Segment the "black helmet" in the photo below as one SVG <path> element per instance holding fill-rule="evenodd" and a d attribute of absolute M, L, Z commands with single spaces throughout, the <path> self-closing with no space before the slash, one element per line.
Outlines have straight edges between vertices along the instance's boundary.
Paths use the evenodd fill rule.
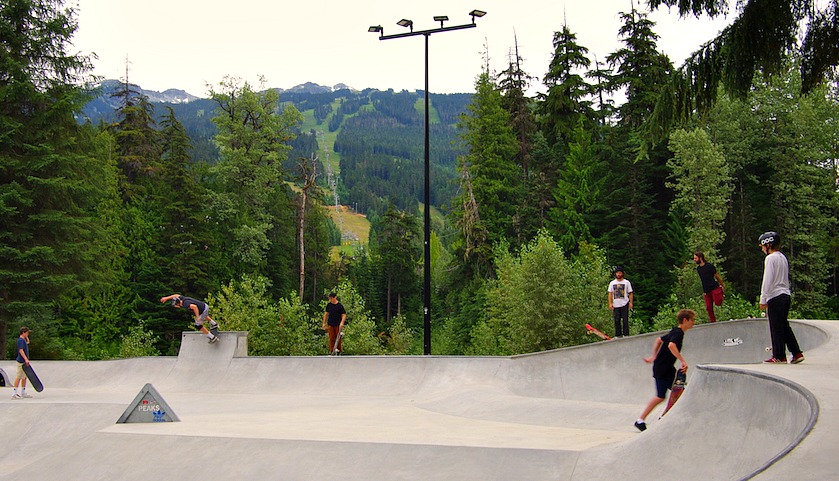
<path fill-rule="evenodd" d="M 177 307 L 177 306 L 182 300 L 180 296 L 175 296 L 177 297 L 173 297 L 170 302 L 173 307 Z"/>
<path fill-rule="evenodd" d="M 778 233 L 773 231 L 768 231 L 759 236 L 759 246 L 768 245 L 771 247 L 777 247 L 780 243 L 780 237 Z"/>
<path fill-rule="evenodd" d="M 614 268 L 613 273 L 614 274 L 618 272 L 623 272 L 625 275 L 625 271 L 623 266 L 619 265 Z"/>

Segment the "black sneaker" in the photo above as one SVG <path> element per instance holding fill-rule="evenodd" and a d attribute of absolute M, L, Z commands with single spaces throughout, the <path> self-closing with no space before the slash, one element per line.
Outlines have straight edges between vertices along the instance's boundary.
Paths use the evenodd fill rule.
<path fill-rule="evenodd" d="M 210 343 L 210 344 L 218 342 L 220 340 L 219 337 L 220 336 L 213 336 L 213 337 L 208 339 L 208 343 Z"/>
<path fill-rule="evenodd" d="M 634 425 L 638 430 L 642 432 L 646 430 L 647 429 L 646 424 L 644 421 L 636 421 L 634 424 Z"/>

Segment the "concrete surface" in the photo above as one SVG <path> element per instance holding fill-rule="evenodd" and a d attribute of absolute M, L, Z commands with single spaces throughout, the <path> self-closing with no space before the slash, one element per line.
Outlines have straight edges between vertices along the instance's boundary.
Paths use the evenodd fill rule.
<path fill-rule="evenodd" d="M 660 477 L 683 480 L 770 479 L 838 479 L 833 453 L 839 437 L 839 380 L 834 369 L 839 353 L 833 339 L 839 331 L 836 321 L 797 321 L 792 325 L 807 358 L 801 365 L 764 365 L 769 338 L 766 320 L 752 319 L 698 326 L 687 334 L 683 352 L 691 367 L 685 394 L 669 414 L 657 421 L 659 409 L 648 418 L 649 430 L 639 434 L 632 424 L 654 391 L 650 367 L 640 359 L 649 354 L 656 333 L 516 357 L 246 357 L 246 333 L 223 332 L 221 342 L 210 346 L 199 333 L 184 333 L 180 356 L 90 362 L 32 361 L 46 389 L 27 400 L 11 400 L 12 389 L 0 388 L 0 480 L 205 480 L 209 479 L 302 480 L 326 478 L 358 480 L 636 480 Z M 182 421 L 175 423 L 115 424 L 146 382 L 152 384 Z M 0 368 L 15 373 L 14 361 L 0 361 Z M 743 343 L 724 346 L 732 338 Z"/>

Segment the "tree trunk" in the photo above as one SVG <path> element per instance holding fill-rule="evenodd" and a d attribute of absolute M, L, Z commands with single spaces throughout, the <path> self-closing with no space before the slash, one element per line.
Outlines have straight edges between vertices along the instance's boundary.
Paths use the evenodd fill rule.
<path fill-rule="evenodd" d="M 298 231 L 299 247 L 299 297 L 301 304 L 303 301 L 305 282 L 305 216 L 307 201 L 307 193 L 308 189 L 314 186 L 317 175 L 316 168 L 317 157 L 312 153 L 310 159 L 310 163 L 307 163 L 307 159 L 303 157 L 300 158 L 300 165 L 303 181 Z"/>

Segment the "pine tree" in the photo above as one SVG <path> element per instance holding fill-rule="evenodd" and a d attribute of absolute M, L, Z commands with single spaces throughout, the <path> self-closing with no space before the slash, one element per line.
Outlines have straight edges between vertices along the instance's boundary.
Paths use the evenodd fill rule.
<path fill-rule="evenodd" d="M 567 25 L 563 25 L 563 30 L 554 33 L 553 42 L 554 52 L 547 72 L 543 80 L 548 89 L 547 93 L 542 95 L 539 109 L 542 131 L 552 147 L 559 144 L 560 150 L 569 143 L 574 131 L 581 119 L 585 122 L 590 122 L 595 116 L 592 110 L 590 96 L 593 92 L 592 86 L 586 82 L 583 74 L 590 65 L 587 48 L 579 45 L 575 34 L 571 32 Z M 584 124 L 586 128 L 591 126 Z"/>
<path fill-rule="evenodd" d="M 166 277 L 170 291 L 190 293 L 195 296 L 204 297 L 209 291 L 218 287 L 224 280 L 214 278 L 214 265 L 222 260 L 211 247 L 215 243 L 207 220 L 208 214 L 206 206 L 209 193 L 198 182 L 192 169 L 191 142 L 182 124 L 178 121 L 172 108 L 167 106 L 167 113 L 160 123 L 161 154 L 161 188 L 164 194 L 162 252 L 167 268 Z"/>
<path fill-rule="evenodd" d="M 584 129 L 583 118 L 579 118 L 577 127 L 574 132 L 554 194 L 557 204 L 550 212 L 551 230 L 559 240 L 560 247 L 567 253 L 575 253 L 582 242 L 593 243 L 593 237 L 589 226 L 593 223 L 594 208 L 599 202 L 600 193 L 603 186 L 603 173 L 589 132 Z"/>
<path fill-rule="evenodd" d="M 748 95 L 755 77 L 760 73 L 772 76 L 785 73 L 787 57 L 798 49 L 802 60 L 800 67 L 802 80 L 798 91 L 805 93 L 815 88 L 827 78 L 839 63 L 839 1 L 814 2 L 810 0 L 779 0 L 775 1 L 750 0 L 737 3 L 739 10 L 732 23 L 715 38 L 703 44 L 684 64 L 673 79 L 672 87 L 680 101 L 675 104 L 676 110 L 670 113 L 681 119 L 689 118 L 696 110 L 705 114 L 714 105 L 720 85 L 732 97 L 742 99 Z M 730 2 L 726 0 L 647 0 L 651 10 L 663 5 L 678 6 L 678 14 L 682 16 L 706 14 L 710 16 L 728 15 Z M 799 31 L 806 32 L 799 39 Z"/>
<path fill-rule="evenodd" d="M 469 107 L 469 112 L 462 117 L 463 140 L 468 148 L 468 153 L 459 159 L 459 169 L 463 176 L 461 195 L 455 202 L 460 208 L 454 212 L 459 216 L 454 222 L 460 227 L 464 243 L 460 247 L 460 255 L 469 257 L 466 263 L 472 266 L 472 272 L 484 276 L 491 264 L 492 254 L 491 249 L 494 244 L 509 239 L 517 239 L 518 209 L 522 200 L 522 174 L 514 160 L 518 147 L 515 135 L 511 127 L 509 113 L 503 107 L 501 94 L 487 72 L 480 74 L 476 82 L 476 93 Z"/>
<path fill-rule="evenodd" d="M 92 149 L 83 143 L 85 136 L 73 116 L 86 102 L 86 95 L 80 86 L 91 66 L 89 57 L 70 53 L 72 36 L 77 27 L 73 10 L 64 8 L 59 0 L 6 0 L 0 4 L 0 148 L 0 234 L 0 347 L 5 347 L 9 325 L 20 315 L 26 314 L 31 318 L 50 318 L 46 309 L 60 295 L 92 278 L 99 264 L 92 261 L 104 235 L 95 221 L 96 209 L 107 187 L 103 164 L 88 154 Z"/>
<path fill-rule="evenodd" d="M 609 168 L 606 183 L 611 187 L 604 195 L 604 206 L 594 228 L 594 233 L 599 245 L 606 247 L 610 261 L 624 266 L 636 292 L 636 311 L 652 314 L 669 293 L 671 277 L 669 267 L 675 261 L 664 257 L 663 238 L 657 234 L 665 230 L 669 205 L 673 195 L 666 187 L 668 154 L 663 143 L 651 145 L 643 155 L 639 155 L 641 128 L 654 110 L 661 86 L 668 77 L 672 67 L 666 56 L 657 50 L 658 35 L 653 31 L 654 24 L 643 14 L 634 9 L 620 15 L 624 23 L 619 31 L 624 46 L 607 56 L 608 65 L 614 69 L 611 88 L 615 90 L 625 89 L 627 101 L 618 108 L 616 126 L 609 130 L 604 140 Z"/>

